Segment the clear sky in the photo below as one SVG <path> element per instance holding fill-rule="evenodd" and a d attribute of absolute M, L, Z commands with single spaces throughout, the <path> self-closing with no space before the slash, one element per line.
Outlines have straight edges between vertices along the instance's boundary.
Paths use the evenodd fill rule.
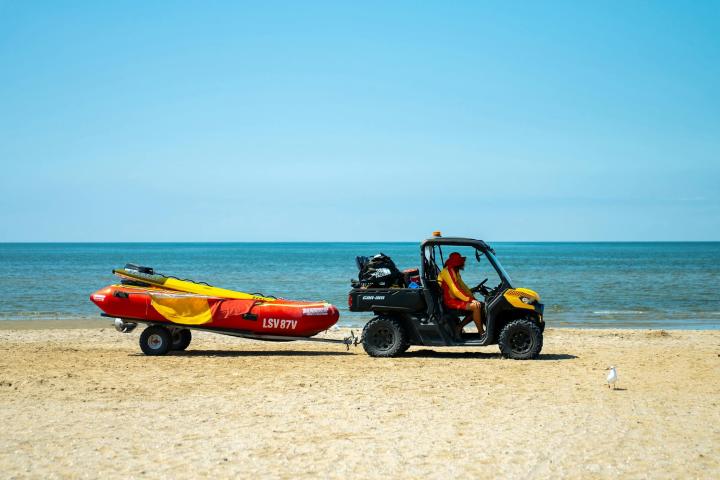
<path fill-rule="evenodd" d="M 494 240 L 720 240 L 720 1 L 534 2 L 218 2 L 82 2 L 0 1 L 0 241 L 415 241 L 435 231 Z"/>

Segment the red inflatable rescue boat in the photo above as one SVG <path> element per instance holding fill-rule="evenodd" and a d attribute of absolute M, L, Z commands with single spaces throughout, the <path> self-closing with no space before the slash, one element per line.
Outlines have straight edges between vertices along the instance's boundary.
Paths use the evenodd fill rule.
<path fill-rule="evenodd" d="M 306 339 L 328 329 L 338 321 L 339 313 L 336 307 L 326 302 L 295 301 L 222 289 L 203 284 L 157 274 L 150 268 L 128 264 L 126 268 L 112 271 L 123 279 L 123 283 L 106 287 L 93 293 L 90 298 L 103 312 L 104 316 L 116 318 L 115 325 L 118 330 L 127 333 L 133 330 L 138 323 L 150 324 L 141 336 L 140 345 L 145 354 L 161 355 L 172 350 L 184 350 L 189 345 L 191 337 L 190 329 L 202 330 L 263 340 L 285 340 Z M 353 342 L 347 339 L 330 341 L 348 344 Z"/>

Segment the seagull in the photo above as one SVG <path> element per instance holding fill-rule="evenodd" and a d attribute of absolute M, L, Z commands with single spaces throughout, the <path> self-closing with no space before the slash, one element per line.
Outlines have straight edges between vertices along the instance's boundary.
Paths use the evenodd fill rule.
<path fill-rule="evenodd" d="M 614 366 L 610 366 L 607 370 L 609 370 L 607 377 L 608 388 L 612 387 L 613 391 L 615 389 L 615 385 L 618 380 L 618 375 L 615 367 Z"/>

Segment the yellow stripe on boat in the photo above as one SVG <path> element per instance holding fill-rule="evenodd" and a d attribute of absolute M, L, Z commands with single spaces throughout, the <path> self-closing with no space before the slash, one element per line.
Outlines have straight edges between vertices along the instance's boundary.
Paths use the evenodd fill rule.
<path fill-rule="evenodd" d="M 154 309 L 166 319 L 174 323 L 186 325 L 199 325 L 207 323 L 212 320 L 211 310 L 209 306 L 207 298 L 187 296 L 182 297 L 168 296 L 162 294 L 150 293 L 151 303 Z"/>

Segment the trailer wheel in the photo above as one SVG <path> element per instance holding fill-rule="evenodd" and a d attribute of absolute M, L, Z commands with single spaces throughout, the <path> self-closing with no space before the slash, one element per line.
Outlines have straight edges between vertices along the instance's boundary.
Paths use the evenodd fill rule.
<path fill-rule="evenodd" d="M 191 331 L 188 329 L 174 329 L 171 334 L 171 345 L 170 350 L 177 351 L 184 351 L 189 345 L 191 343 L 192 337 Z"/>
<path fill-rule="evenodd" d="M 170 350 L 172 341 L 170 332 L 166 328 L 159 326 L 150 326 L 143 331 L 139 341 L 141 349 L 146 355 L 164 355 Z"/>
<path fill-rule="evenodd" d="M 363 330 L 362 339 L 363 347 L 367 354 L 373 357 L 393 357 L 398 355 L 406 350 L 405 345 L 409 345 L 407 338 L 407 333 L 399 321 L 388 317 L 375 317 L 366 324 Z"/>
<path fill-rule="evenodd" d="M 534 322 L 528 319 L 518 319 L 507 324 L 501 331 L 498 340 L 498 344 L 500 348 L 502 355 L 506 358 L 521 360 L 537 358 L 542 348 L 543 342 L 543 336 L 540 327 Z"/>

